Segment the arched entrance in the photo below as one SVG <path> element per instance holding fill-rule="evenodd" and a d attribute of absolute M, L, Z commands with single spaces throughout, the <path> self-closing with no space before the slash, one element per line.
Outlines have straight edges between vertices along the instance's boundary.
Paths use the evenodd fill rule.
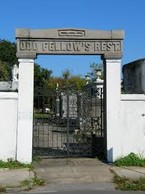
<path fill-rule="evenodd" d="M 108 161 L 113 161 L 113 156 L 117 149 L 113 146 L 112 138 L 115 138 L 117 142 L 117 134 L 116 130 L 118 125 L 118 117 L 120 109 L 119 105 L 120 103 L 120 69 L 122 53 L 122 43 L 124 32 L 115 30 L 107 31 L 88 30 L 80 29 L 59 29 L 39 30 L 21 29 L 17 29 L 16 33 L 17 45 L 17 56 L 19 59 L 19 88 L 18 111 L 18 124 L 17 159 L 20 161 L 32 162 L 32 143 L 33 121 L 33 90 L 34 68 L 34 59 L 40 54 L 45 54 L 49 55 L 53 54 L 70 55 L 101 55 L 104 65 L 105 72 L 104 87 L 104 95 L 105 106 L 104 123 L 106 143 L 106 156 Z M 69 95 L 66 95 L 66 99 L 70 97 Z M 69 124 L 67 119 L 66 123 Z M 69 146 L 70 142 L 66 145 Z"/>

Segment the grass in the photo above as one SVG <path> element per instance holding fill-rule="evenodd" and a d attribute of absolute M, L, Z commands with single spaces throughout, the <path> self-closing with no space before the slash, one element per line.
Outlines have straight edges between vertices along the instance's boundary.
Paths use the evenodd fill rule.
<path fill-rule="evenodd" d="M 140 191 L 145 191 L 145 178 L 140 178 L 136 180 L 127 178 L 125 176 L 124 178 L 117 176 L 119 175 L 114 175 L 114 182 L 116 185 L 116 189 L 120 190 L 129 191 L 129 190 L 132 191 L 137 191 L 142 190 Z M 145 158 L 141 157 L 143 156 L 138 156 L 138 155 L 134 153 L 130 153 L 130 154 L 124 157 L 122 157 L 115 161 L 114 164 L 115 165 L 120 167 L 121 166 L 137 166 L 144 167 L 145 165 Z"/>
<path fill-rule="evenodd" d="M 142 191 L 145 191 L 145 178 L 141 178 L 137 180 L 134 180 L 126 178 L 122 178 L 116 175 L 114 177 L 114 183 L 116 184 L 116 188 L 117 190 L 130 191 L 128 190 L 133 191 L 140 191 L 138 190 Z"/>
<path fill-rule="evenodd" d="M 6 193 L 6 188 L 2 186 L 0 186 L 0 193 Z"/>
<path fill-rule="evenodd" d="M 32 164 L 27 164 L 21 163 L 17 161 L 10 158 L 10 159 L 7 160 L 7 162 L 0 160 L 0 168 L 4 168 L 15 169 L 24 168 L 28 168 L 32 169 Z"/>
<path fill-rule="evenodd" d="M 33 162 L 32 163 L 38 162 L 42 161 L 42 158 L 38 156 L 33 156 L 32 160 Z"/>
<path fill-rule="evenodd" d="M 22 187 L 22 191 L 23 190 L 27 191 L 33 189 L 35 187 L 44 185 L 44 180 L 41 180 L 43 179 L 37 177 L 36 174 L 37 173 L 33 173 L 35 174 L 33 178 L 26 180 L 22 181 L 20 187 Z M 1 160 L 0 161 L 0 168 L 18 169 L 23 168 L 29 168 L 31 171 L 33 168 L 32 164 L 27 164 L 21 163 L 12 159 L 8 159 L 7 162 L 5 162 Z M 0 193 L 2 193 L 6 192 L 6 188 L 1 186 L 0 187 Z"/>
<path fill-rule="evenodd" d="M 145 158 L 142 157 L 137 155 L 138 154 L 132 153 L 130 153 L 130 154 L 124 157 L 119 158 L 119 159 L 114 162 L 114 165 L 119 166 L 141 166 L 141 167 L 145 166 Z"/>
<path fill-rule="evenodd" d="M 38 186 L 43 186 L 45 184 L 44 179 L 43 181 L 40 177 L 39 179 L 36 175 L 34 177 L 29 180 L 25 180 L 21 182 L 21 187 L 23 187 L 23 190 L 28 191 Z"/>
<path fill-rule="evenodd" d="M 43 113 L 45 114 L 41 113 L 34 113 L 34 119 L 46 119 L 50 118 L 50 114 L 47 114 Z"/>

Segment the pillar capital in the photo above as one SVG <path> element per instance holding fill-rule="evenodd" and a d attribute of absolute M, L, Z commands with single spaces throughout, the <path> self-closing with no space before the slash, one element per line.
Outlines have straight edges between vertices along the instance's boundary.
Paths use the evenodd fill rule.
<path fill-rule="evenodd" d="M 19 58 L 18 61 L 20 63 L 34 63 L 34 59 L 28 59 L 24 58 L 26 59 L 22 58 Z"/>
<path fill-rule="evenodd" d="M 118 53 L 120 54 L 105 54 L 101 56 L 101 58 L 103 61 L 106 60 L 117 60 L 122 58 L 122 54 Z"/>
<path fill-rule="evenodd" d="M 104 59 L 105 63 L 103 64 L 111 64 L 109 63 L 113 64 L 116 63 L 114 64 L 119 64 L 120 66 L 121 62 L 121 59 Z"/>
<path fill-rule="evenodd" d="M 27 52 L 23 53 L 17 52 L 16 55 L 18 58 L 19 59 L 33 59 L 33 61 L 36 57 L 37 59 L 37 56 L 35 52 Z"/>

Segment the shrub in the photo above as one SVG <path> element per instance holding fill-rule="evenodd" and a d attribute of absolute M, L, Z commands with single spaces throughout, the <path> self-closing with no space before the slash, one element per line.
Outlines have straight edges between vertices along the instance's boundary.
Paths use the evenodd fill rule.
<path fill-rule="evenodd" d="M 138 154 L 132 153 L 130 153 L 130 154 L 124 157 L 122 157 L 114 162 L 114 165 L 119 166 L 145 166 L 145 158 L 142 157 L 137 155 Z"/>

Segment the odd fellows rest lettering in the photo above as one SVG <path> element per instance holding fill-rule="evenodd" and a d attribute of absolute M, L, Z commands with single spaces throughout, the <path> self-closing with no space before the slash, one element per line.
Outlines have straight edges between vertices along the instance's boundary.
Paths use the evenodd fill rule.
<path fill-rule="evenodd" d="M 61 53 L 79 53 L 77 54 L 86 53 L 86 54 L 89 53 L 95 54 L 102 52 L 100 53 L 109 52 L 120 52 L 121 50 L 121 42 L 116 40 L 112 41 L 50 41 L 52 40 L 48 41 L 32 40 L 31 41 L 25 40 L 20 40 L 19 43 L 19 47 L 18 47 L 20 52 L 30 51 L 44 54 L 47 53 Z"/>

